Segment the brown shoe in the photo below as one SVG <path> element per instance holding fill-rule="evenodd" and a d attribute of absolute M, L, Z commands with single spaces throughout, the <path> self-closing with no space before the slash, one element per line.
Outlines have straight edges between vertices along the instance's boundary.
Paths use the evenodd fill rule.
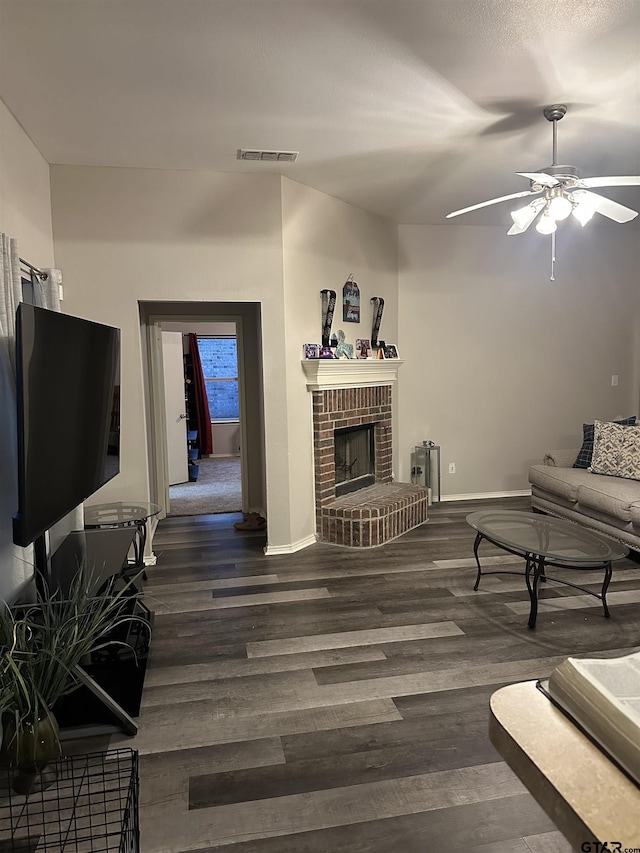
<path fill-rule="evenodd" d="M 241 522 L 234 523 L 234 528 L 238 530 L 262 530 L 266 528 L 266 520 L 258 513 L 252 513 L 245 515 L 245 519 Z"/>

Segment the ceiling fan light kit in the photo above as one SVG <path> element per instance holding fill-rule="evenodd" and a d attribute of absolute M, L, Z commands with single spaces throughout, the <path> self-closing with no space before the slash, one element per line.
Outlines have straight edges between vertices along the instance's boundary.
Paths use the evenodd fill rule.
<path fill-rule="evenodd" d="M 590 201 L 589 194 L 583 191 L 578 190 L 573 193 L 573 199 L 575 203 L 572 211 L 574 216 L 580 223 L 583 226 L 591 220 L 596 210 L 592 201 Z"/>
<path fill-rule="evenodd" d="M 540 234 L 547 235 L 554 233 L 557 229 L 557 225 L 556 221 L 551 214 L 549 210 L 545 210 L 541 215 L 536 225 L 536 229 Z"/>
<path fill-rule="evenodd" d="M 530 190 L 493 199 L 448 213 L 448 219 L 477 209 L 509 200 L 534 195 L 542 196 L 511 213 L 513 224 L 507 233 L 511 235 L 524 233 L 536 220 L 536 231 L 544 235 L 552 235 L 552 281 L 555 258 L 555 234 L 558 222 L 565 220 L 572 214 L 582 226 L 589 222 L 596 212 L 619 223 L 630 221 L 637 216 L 638 212 L 589 190 L 594 187 L 628 186 L 640 185 L 640 176 L 621 176 L 582 178 L 576 166 L 557 164 L 557 122 L 566 115 L 567 107 L 561 103 L 545 107 L 543 111 L 545 118 L 553 124 L 552 164 L 536 172 L 520 172 L 516 173 L 530 180 Z"/>
<path fill-rule="evenodd" d="M 551 196 L 547 205 L 548 214 L 557 222 L 566 219 L 572 213 L 573 209 L 572 201 L 566 197 L 560 188 L 553 188 L 550 190 Z"/>

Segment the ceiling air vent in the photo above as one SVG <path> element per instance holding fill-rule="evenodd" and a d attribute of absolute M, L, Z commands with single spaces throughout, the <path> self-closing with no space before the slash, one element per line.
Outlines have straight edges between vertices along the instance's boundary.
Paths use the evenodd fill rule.
<path fill-rule="evenodd" d="M 274 151 L 250 149 L 238 149 L 236 158 L 240 160 L 255 161 L 284 162 L 295 162 L 298 156 L 299 152 L 291 151 Z"/>

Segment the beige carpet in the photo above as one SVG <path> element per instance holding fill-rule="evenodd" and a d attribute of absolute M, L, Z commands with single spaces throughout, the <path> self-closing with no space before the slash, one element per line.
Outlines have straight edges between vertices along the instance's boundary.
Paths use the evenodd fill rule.
<path fill-rule="evenodd" d="M 169 516 L 199 515 L 213 513 L 239 512 L 242 508 L 241 471 L 239 458 L 222 458 L 218 459 L 198 459 L 199 473 L 197 481 L 171 486 L 169 490 L 170 500 Z"/>

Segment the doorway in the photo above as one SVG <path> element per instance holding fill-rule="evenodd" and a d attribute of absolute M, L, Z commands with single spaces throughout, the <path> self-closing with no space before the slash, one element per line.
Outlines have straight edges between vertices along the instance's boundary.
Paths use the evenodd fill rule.
<path fill-rule="evenodd" d="M 140 309 L 146 396 L 150 495 L 152 500 L 163 507 L 166 515 L 229 511 L 222 503 L 215 504 L 215 490 L 211 489 L 207 499 L 207 480 L 217 481 L 221 492 L 223 478 L 235 483 L 238 511 L 266 513 L 262 371 L 261 315 L 259 303 L 183 303 L 139 302 Z M 217 455 L 215 445 L 212 459 L 199 459 L 200 469 L 196 483 L 202 485 L 203 501 L 199 508 L 174 511 L 172 507 L 167 430 L 169 420 L 165 405 L 164 371 L 162 338 L 163 332 L 174 330 L 206 335 L 220 330 L 220 324 L 226 324 L 226 330 L 233 329 L 237 342 L 238 378 L 238 423 L 221 425 L 227 433 L 219 435 Z M 186 429 L 183 425 L 184 440 L 187 445 Z M 208 465 L 211 471 L 202 471 Z"/>

